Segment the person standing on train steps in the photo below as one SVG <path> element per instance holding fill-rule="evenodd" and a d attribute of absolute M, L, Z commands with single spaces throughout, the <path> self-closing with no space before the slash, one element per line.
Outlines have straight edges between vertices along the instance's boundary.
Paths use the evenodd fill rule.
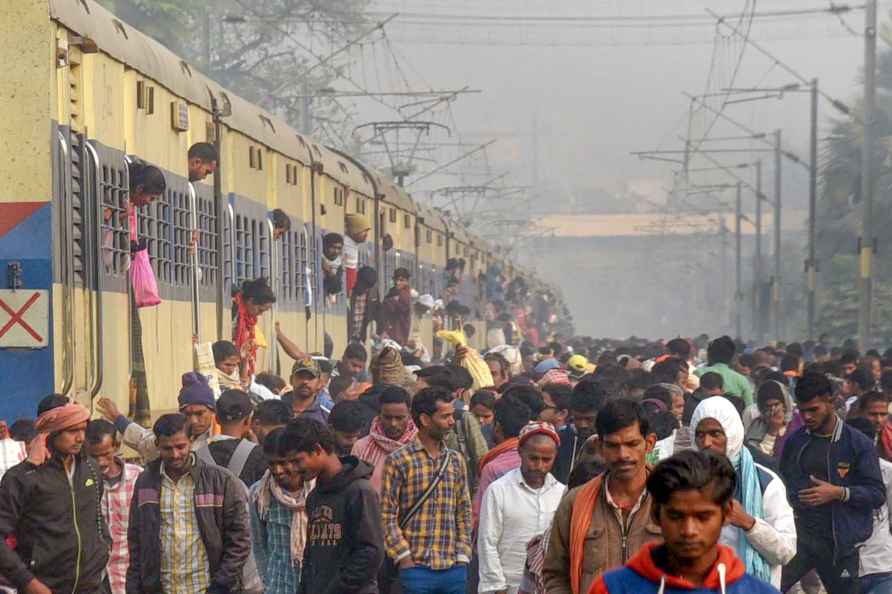
<path fill-rule="evenodd" d="M 204 180 L 207 176 L 215 173 L 218 165 L 218 154 L 214 145 L 206 142 L 200 142 L 192 145 L 188 152 L 188 176 L 190 182 L 194 182 Z"/>
<path fill-rule="evenodd" d="M 265 278 L 244 281 L 240 289 L 234 296 L 232 309 L 233 329 L 233 342 L 241 354 L 244 377 L 254 377 L 256 370 L 257 349 L 260 340 L 258 325 L 259 317 L 272 308 L 276 301 L 276 297 L 268 282 Z"/>
<path fill-rule="evenodd" d="M 412 289 L 410 283 L 410 272 L 405 268 L 397 268 L 393 274 L 394 285 L 387 294 L 382 301 L 380 318 L 381 324 L 379 334 L 390 338 L 398 343 L 401 347 L 407 345 L 411 329 L 412 307 Z"/>
<path fill-rule="evenodd" d="M 348 334 L 350 341 L 361 344 L 365 342 L 367 336 L 369 324 L 377 319 L 380 302 L 377 287 L 377 273 L 375 269 L 365 265 L 358 270 L 357 278 L 350 294 L 350 305 L 348 313 Z"/>
<path fill-rule="evenodd" d="M 88 457 L 83 449 L 86 428 L 91 413 L 85 408 L 57 395 L 50 395 L 38 405 L 37 440 L 45 443 L 48 459 L 24 462 L 14 467 L 4 476 L 0 490 L 0 550 L 0 573 L 22 594 L 49 594 L 53 592 L 75 592 L 83 594 L 98 594 L 108 588 L 105 577 L 110 539 L 105 522 L 100 512 L 104 486 L 101 473 L 96 463 Z M 5 540 L 10 534 L 17 538 L 14 551 Z"/>
<path fill-rule="evenodd" d="M 126 574 L 129 561 L 128 529 L 130 508 L 136 481 L 142 470 L 140 466 L 127 463 L 119 456 L 120 444 L 115 426 L 102 418 L 88 422 L 86 433 L 87 453 L 98 463 L 104 482 L 101 510 L 111 537 L 111 546 L 107 570 L 112 594 L 126 594 Z"/>
<path fill-rule="evenodd" d="M 290 380 L 292 391 L 283 395 L 280 399 L 291 407 L 295 417 L 307 417 L 312 418 L 324 424 L 327 423 L 330 410 L 321 403 L 320 394 L 322 389 L 321 370 L 317 361 L 309 357 L 296 361 L 293 366 Z"/>
<path fill-rule="evenodd" d="M 137 480 L 131 511 L 128 535 L 130 558 L 126 581 L 126 594 L 233 594 L 241 591 L 243 570 L 251 552 L 251 539 L 245 490 L 236 477 L 225 469 L 204 463 L 190 449 L 187 417 L 174 413 L 161 416 L 153 426 L 160 458 L 148 464 Z"/>
<path fill-rule="evenodd" d="M 345 232 L 343 247 L 343 264 L 345 269 L 346 285 L 346 295 L 350 296 L 357 281 L 359 265 L 359 246 L 367 241 L 371 228 L 369 221 L 365 216 L 358 214 L 347 214 L 345 218 Z"/>
<path fill-rule="evenodd" d="M 206 445 L 211 435 L 216 406 L 213 392 L 204 376 L 195 372 L 188 372 L 182 375 L 182 387 L 178 398 L 179 410 L 188 420 L 188 428 L 187 432 L 194 450 Z M 151 430 L 143 427 L 122 415 L 110 399 L 104 397 L 99 399 L 97 407 L 104 418 L 113 423 L 121 434 L 124 445 L 136 450 L 145 462 L 156 459 L 158 455 L 156 437 Z"/>

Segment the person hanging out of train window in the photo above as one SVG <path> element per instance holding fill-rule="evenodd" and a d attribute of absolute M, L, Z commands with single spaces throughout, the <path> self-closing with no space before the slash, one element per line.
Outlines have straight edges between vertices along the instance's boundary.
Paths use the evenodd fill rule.
<path fill-rule="evenodd" d="M 335 304 L 336 296 L 342 291 L 342 273 L 343 267 L 342 256 L 344 248 L 344 240 L 343 236 L 337 233 L 328 233 L 323 238 L 322 242 L 323 246 L 321 266 L 323 274 L 323 288 L 326 296 L 331 304 Z"/>
<path fill-rule="evenodd" d="M 271 308 L 276 301 L 276 297 L 265 278 L 259 278 L 254 280 L 244 281 L 240 290 L 234 295 L 233 312 L 233 342 L 242 354 L 242 362 L 246 376 L 253 376 L 255 372 L 257 351 L 259 342 L 257 325 L 258 319 L 262 314 Z"/>
<path fill-rule="evenodd" d="M 379 333 L 394 340 L 402 346 L 407 346 L 411 329 L 413 291 L 410 284 L 410 272 L 404 268 L 397 268 L 393 274 L 394 285 L 382 301 L 381 316 L 381 327 Z"/>
<path fill-rule="evenodd" d="M 366 266 L 359 269 L 356 282 L 350 297 L 350 307 L 348 315 L 349 335 L 351 342 L 365 343 L 368 327 L 371 321 L 376 320 L 380 305 L 378 293 L 376 286 L 377 282 L 377 273 L 374 268 Z"/>
<path fill-rule="evenodd" d="M 345 220 L 346 233 L 343 239 L 343 264 L 346 271 L 346 295 L 350 296 L 358 278 L 359 264 L 359 245 L 366 242 L 371 228 L 368 218 L 359 214 L 347 214 Z"/>
<path fill-rule="evenodd" d="M 162 171 L 157 167 L 148 164 L 138 159 L 129 159 L 128 164 L 129 191 L 128 208 L 121 211 L 119 215 L 122 223 L 125 218 L 129 221 L 130 242 L 137 241 L 137 220 L 136 209 L 147 205 L 158 199 L 166 191 L 166 181 Z M 106 227 L 103 233 L 103 260 L 107 269 L 113 269 L 113 264 L 115 241 L 115 229 L 118 225 L 111 223 L 114 216 L 114 209 L 107 205 L 103 212 L 103 217 Z M 126 263 L 123 268 L 127 267 Z"/>
<path fill-rule="evenodd" d="M 273 240 L 278 240 L 286 233 L 291 230 L 291 221 L 287 214 L 282 210 L 277 208 L 272 211 L 271 218 L 273 225 Z"/>
<path fill-rule="evenodd" d="M 207 176 L 215 173 L 217 168 L 218 160 L 218 154 L 214 145 L 206 142 L 200 142 L 192 145 L 188 152 L 188 165 L 189 181 L 194 182 L 204 180 Z"/>

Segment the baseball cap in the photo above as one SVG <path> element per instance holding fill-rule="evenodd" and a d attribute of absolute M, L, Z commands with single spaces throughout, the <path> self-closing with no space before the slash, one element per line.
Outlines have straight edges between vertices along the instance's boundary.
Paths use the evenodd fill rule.
<path fill-rule="evenodd" d="M 296 361 L 292 368 L 292 376 L 302 372 L 311 374 L 315 378 L 319 378 L 321 374 L 321 370 L 318 362 L 311 358 L 307 358 Z"/>

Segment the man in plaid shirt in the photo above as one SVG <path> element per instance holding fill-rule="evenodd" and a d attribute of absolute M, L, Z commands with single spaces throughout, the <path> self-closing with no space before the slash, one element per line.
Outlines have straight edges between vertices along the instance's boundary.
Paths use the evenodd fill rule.
<path fill-rule="evenodd" d="M 126 575 L 129 562 L 128 533 L 130 506 L 136 480 L 142 470 L 139 466 L 126 463 L 117 455 L 121 445 L 114 424 L 102 419 L 89 422 L 85 436 L 88 454 L 96 460 L 102 474 L 105 485 L 101 501 L 101 510 L 112 538 L 112 544 L 107 567 L 110 586 L 112 594 L 124 594 L 126 589 Z"/>
<path fill-rule="evenodd" d="M 385 463 L 382 491 L 382 514 L 387 555 L 399 569 L 399 577 L 404 594 L 461 594 L 465 592 L 471 549 L 471 511 L 465 463 L 460 454 L 446 447 L 445 440 L 455 424 L 452 392 L 440 387 L 428 387 L 416 394 L 412 403 L 412 414 L 419 433 L 416 439 L 389 455 Z M 410 512 L 439 474 L 440 478 L 432 492 L 409 518 Z"/>

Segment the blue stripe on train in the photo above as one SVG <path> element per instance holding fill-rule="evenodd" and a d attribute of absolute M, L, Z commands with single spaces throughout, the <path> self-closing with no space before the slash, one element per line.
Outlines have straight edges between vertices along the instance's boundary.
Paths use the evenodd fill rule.
<path fill-rule="evenodd" d="M 53 340 L 52 305 L 50 303 L 49 346 L 41 349 L 0 349 L 0 418 L 11 422 L 19 418 L 35 418 L 37 402 L 54 390 Z M 10 262 L 19 262 L 22 267 L 23 288 L 52 290 L 52 205 L 48 202 L 5 234 L 0 239 L 0 288 L 8 288 L 7 272 Z"/>

